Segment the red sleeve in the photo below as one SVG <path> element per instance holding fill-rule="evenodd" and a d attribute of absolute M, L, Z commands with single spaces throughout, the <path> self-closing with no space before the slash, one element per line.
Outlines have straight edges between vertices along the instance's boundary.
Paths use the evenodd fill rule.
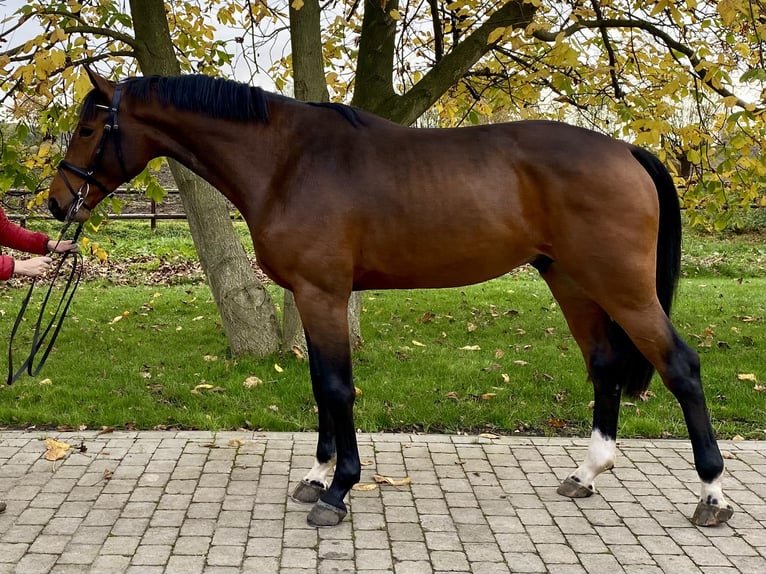
<path fill-rule="evenodd" d="M 4 281 L 10 279 L 14 269 L 14 261 L 12 257 L 8 256 L 0 255 L 0 280 Z"/>
<path fill-rule="evenodd" d="M 1 207 L 0 209 L 0 245 L 33 254 L 44 255 L 48 252 L 47 246 L 49 239 L 48 235 L 42 233 L 30 231 L 9 221 Z"/>

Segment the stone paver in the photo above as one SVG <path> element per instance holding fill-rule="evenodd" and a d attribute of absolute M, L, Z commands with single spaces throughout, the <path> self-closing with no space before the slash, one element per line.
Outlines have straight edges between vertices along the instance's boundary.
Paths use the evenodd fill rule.
<path fill-rule="evenodd" d="M 555 494 L 557 484 L 585 455 L 588 440 L 578 439 L 387 434 L 362 434 L 358 438 L 363 465 L 362 483 L 372 484 L 373 473 L 413 480 L 410 485 L 351 491 L 348 517 L 339 527 L 317 530 L 306 526 L 307 507 L 290 500 L 289 493 L 311 465 L 317 435 L 309 433 L 114 432 L 110 434 L 0 431 L 0 499 L 8 503 L 0 517 L 0 573 L 271 574 L 350 572 L 383 574 L 502 573 L 763 573 L 766 568 L 766 442 L 720 442 L 721 449 L 729 452 L 724 488 L 736 511 L 730 523 L 716 528 L 697 528 L 687 520 L 695 508 L 698 485 L 688 441 L 620 440 L 616 469 L 598 479 L 599 495 L 571 501 Z M 47 436 L 76 446 L 65 460 L 53 463 L 43 459 Z"/>

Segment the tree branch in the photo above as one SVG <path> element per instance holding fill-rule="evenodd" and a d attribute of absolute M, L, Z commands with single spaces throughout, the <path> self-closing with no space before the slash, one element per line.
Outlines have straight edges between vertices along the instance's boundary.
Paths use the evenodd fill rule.
<path fill-rule="evenodd" d="M 738 97 L 725 87 L 715 85 L 703 66 L 704 60 L 697 55 L 692 48 L 676 40 L 653 24 L 640 19 L 601 19 L 592 21 L 581 20 L 557 32 L 551 32 L 540 30 L 533 32 L 533 37 L 546 42 L 554 42 L 559 34 L 563 33 L 568 37 L 583 29 L 602 28 L 628 28 L 644 30 L 665 44 L 668 48 L 684 55 L 692 66 L 692 73 L 713 91 L 724 97 L 736 97 L 736 105 L 746 110 L 752 106 Z"/>
<path fill-rule="evenodd" d="M 87 26 L 68 26 L 63 28 L 64 32 L 68 34 L 78 33 L 85 34 L 101 35 L 125 43 L 135 50 L 139 49 L 139 43 L 132 36 L 106 28 L 85 25 Z"/>
<path fill-rule="evenodd" d="M 609 64 L 609 71 L 612 84 L 615 95 L 616 98 L 621 99 L 624 95 L 618 81 L 616 69 L 616 57 L 608 35 L 607 28 L 603 26 L 599 27 L 599 28 L 604 46 L 608 56 Z M 603 19 L 599 0 L 592 0 L 592 5 L 598 21 Z"/>
<path fill-rule="evenodd" d="M 489 17 L 486 21 L 458 44 L 438 62 L 408 92 L 400 96 L 393 94 L 372 111 L 399 123 L 406 125 L 411 124 L 434 103 L 453 85 L 483 56 L 492 49 L 493 45 L 488 43 L 489 34 L 497 28 L 526 28 L 531 22 L 537 7 L 522 0 L 510 0 Z"/>
<path fill-rule="evenodd" d="M 428 0 L 430 7 L 433 26 L 434 38 L 434 53 L 435 61 L 439 61 L 442 59 L 444 51 L 443 38 L 443 31 L 439 13 L 438 0 Z"/>

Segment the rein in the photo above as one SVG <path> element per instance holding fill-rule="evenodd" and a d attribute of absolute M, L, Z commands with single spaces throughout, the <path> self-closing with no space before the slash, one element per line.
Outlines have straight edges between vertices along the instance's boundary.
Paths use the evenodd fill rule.
<path fill-rule="evenodd" d="M 14 372 L 13 361 L 13 345 L 16 333 L 23 320 L 35 286 L 37 278 L 33 278 L 13 326 L 10 336 L 8 354 L 8 363 L 9 367 L 7 384 L 11 386 L 26 370 L 29 375 L 35 376 L 40 372 L 50 353 L 60 331 L 72 300 L 80 281 L 83 265 L 83 257 L 78 252 L 69 251 L 63 253 L 57 264 L 52 278 L 42 303 L 33 333 L 30 353 L 18 369 Z M 69 257 L 73 258 L 72 267 L 68 274 L 61 298 L 51 318 L 43 330 L 42 326 L 54 285 L 61 274 L 65 262 Z M 79 224 L 71 241 L 76 242 L 82 229 L 82 224 Z M 60 235 L 57 244 L 61 241 L 71 223 L 65 226 Z M 35 364 L 36 356 L 42 351 L 39 361 Z M 45 347 L 46 339 L 50 333 L 50 338 Z"/>
<path fill-rule="evenodd" d="M 9 370 L 6 384 L 11 385 L 25 372 L 34 377 L 40 372 L 48 357 L 62 326 L 82 274 L 83 258 L 78 252 L 69 251 L 64 253 L 59 260 L 43 301 L 34 329 L 30 353 L 18 369 L 14 372 L 13 361 L 13 344 L 16 333 L 24 317 L 36 283 L 36 278 L 33 278 L 12 329 L 10 337 L 8 355 Z M 114 135 L 116 156 L 124 177 L 128 180 L 125 166 L 117 118 L 123 86 L 117 83 L 110 106 L 96 104 L 98 108 L 107 110 L 109 113 L 91 163 L 87 168 L 82 168 L 62 159 L 58 166 L 59 174 L 74 198 L 67 213 L 67 223 L 61 233 L 57 243 L 62 240 L 76 213 L 83 207 L 90 211 L 90 207 L 85 203 L 91 185 L 96 186 L 106 197 L 112 194 L 103 183 L 93 175 L 100 165 L 105 148 L 110 135 Z M 54 285 L 61 274 L 65 261 L 70 257 L 74 260 L 69 271 L 61 298 L 45 328 L 42 327 Z M 77 191 L 67 177 L 65 172 L 69 172 L 84 180 Z M 79 224 L 71 241 L 76 242 L 83 225 Z M 34 363 L 40 352 L 38 363 Z"/>

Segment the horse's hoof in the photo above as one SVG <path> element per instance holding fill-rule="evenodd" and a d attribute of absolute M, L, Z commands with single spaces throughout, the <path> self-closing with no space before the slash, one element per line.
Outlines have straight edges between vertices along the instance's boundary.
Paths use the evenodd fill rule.
<path fill-rule="evenodd" d="M 569 477 L 560 484 L 557 490 L 557 494 L 571 498 L 584 498 L 592 496 L 595 490 L 591 487 L 587 487 L 578 482 L 571 477 Z"/>
<path fill-rule="evenodd" d="M 325 502 L 320 499 L 314 505 L 308 515 L 307 522 L 310 526 L 317 527 L 335 526 L 341 522 L 348 512 L 343 508 L 338 508 Z"/>
<path fill-rule="evenodd" d="M 691 520 L 693 524 L 700 526 L 715 526 L 724 523 L 729 520 L 733 514 L 733 508 L 730 506 L 722 507 L 709 504 L 701 500 L 698 504 Z"/>
<path fill-rule="evenodd" d="M 2 513 L 6 510 L 7 506 L 6 502 L 2 501 L 0 501 L 0 513 Z"/>
<path fill-rule="evenodd" d="M 320 496 L 327 490 L 319 482 L 308 481 L 304 479 L 297 485 L 290 497 L 297 502 L 302 503 L 314 503 L 318 501 Z"/>

